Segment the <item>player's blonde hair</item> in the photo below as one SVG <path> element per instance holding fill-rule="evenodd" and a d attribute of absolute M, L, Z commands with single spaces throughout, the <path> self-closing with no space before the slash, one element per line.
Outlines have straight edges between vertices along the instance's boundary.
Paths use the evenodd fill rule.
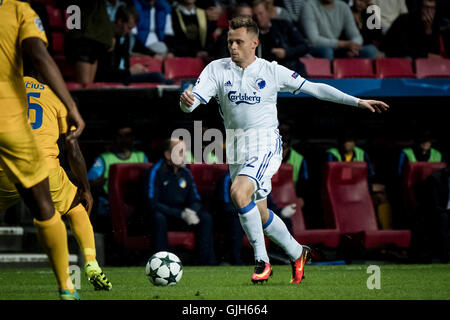
<path fill-rule="evenodd" d="M 259 30 L 258 26 L 254 20 L 250 17 L 244 16 L 238 16 L 229 21 L 229 28 L 233 30 L 239 29 L 240 28 L 244 28 L 249 32 L 253 33 L 257 36 L 259 36 Z"/>

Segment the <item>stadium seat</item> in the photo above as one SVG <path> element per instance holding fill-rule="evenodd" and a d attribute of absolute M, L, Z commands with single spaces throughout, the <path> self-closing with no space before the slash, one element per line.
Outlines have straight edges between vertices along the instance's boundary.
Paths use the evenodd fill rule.
<path fill-rule="evenodd" d="M 162 83 L 132 83 L 127 86 L 130 88 L 156 88 L 160 85 L 165 85 Z"/>
<path fill-rule="evenodd" d="M 86 88 L 91 89 L 103 89 L 120 88 L 124 88 L 126 87 L 124 84 L 115 82 L 94 82 L 96 83 L 88 84 L 86 87 Z"/>
<path fill-rule="evenodd" d="M 130 217 L 139 210 L 144 210 L 145 207 L 144 202 L 145 196 L 143 185 L 147 170 L 151 167 L 151 163 L 133 163 L 129 164 L 115 164 L 110 167 L 109 182 L 109 197 L 114 238 L 117 243 L 128 249 L 139 250 L 148 250 L 151 243 L 149 237 L 145 235 L 132 236 L 128 235 L 127 225 Z M 174 246 L 179 245 L 183 246 L 187 249 L 192 250 L 195 245 L 195 237 L 193 232 L 175 232 L 168 232 L 169 245 Z"/>
<path fill-rule="evenodd" d="M 214 199 L 214 193 L 216 189 L 217 184 L 225 175 L 228 171 L 228 164 L 216 164 L 202 163 L 196 164 L 192 164 L 188 164 L 187 166 L 191 172 L 199 194 L 204 202 L 208 202 L 208 200 Z"/>
<path fill-rule="evenodd" d="M 417 78 L 435 78 L 450 77 L 450 59 L 439 58 L 429 59 L 424 58 L 420 58 L 415 60 L 416 72 Z"/>
<path fill-rule="evenodd" d="M 411 59 L 403 58 L 381 58 L 375 60 L 376 78 L 415 78 L 415 73 L 413 72 L 412 61 Z"/>
<path fill-rule="evenodd" d="M 293 203 L 297 203 L 297 209 L 295 214 L 291 217 L 293 229 L 293 236 L 299 243 L 308 245 L 321 244 L 327 247 L 333 248 L 337 248 L 339 244 L 340 234 L 339 230 L 335 229 L 306 229 L 304 219 L 303 213 L 301 208 L 295 191 L 295 187 L 292 178 L 293 166 L 284 162 L 272 179 L 272 195 L 274 200 L 278 207 L 282 208 Z"/>
<path fill-rule="evenodd" d="M 199 58 L 181 57 L 177 57 L 173 58 L 169 58 L 164 60 L 164 72 L 165 78 L 169 79 L 180 80 L 183 78 L 197 78 L 200 74 L 204 67 L 203 59 Z"/>
<path fill-rule="evenodd" d="M 414 212 L 417 208 L 418 204 L 415 193 L 415 188 L 417 184 L 423 181 L 430 175 L 434 172 L 441 169 L 445 168 L 446 164 L 442 162 L 417 162 L 413 163 L 407 163 L 403 171 L 402 182 L 403 201 L 407 220 L 413 216 Z"/>
<path fill-rule="evenodd" d="M 53 55 L 64 55 L 64 54 L 65 34 L 62 32 L 53 32 L 51 33 L 52 41 L 52 45 Z"/>
<path fill-rule="evenodd" d="M 82 89 L 82 85 L 78 83 L 74 82 L 66 82 L 66 87 L 67 85 L 68 90 L 73 90 Z"/>
<path fill-rule="evenodd" d="M 331 65 L 329 60 L 328 59 L 320 58 L 300 58 L 300 60 L 305 66 L 308 76 L 308 77 L 313 78 L 333 78 L 334 76 L 331 70 Z"/>
<path fill-rule="evenodd" d="M 375 77 L 373 69 L 373 62 L 371 59 L 357 58 L 336 58 L 333 62 L 334 74 L 335 78 L 339 79 L 342 78 L 371 78 Z"/>
<path fill-rule="evenodd" d="M 411 234 L 410 230 L 379 230 L 377 224 L 375 212 L 371 197 L 369 191 L 367 177 L 367 164 L 364 162 L 354 162 L 350 163 L 336 162 L 325 163 L 323 191 L 325 221 L 327 225 L 333 224 L 340 230 L 342 234 L 352 235 L 361 234 L 363 237 L 363 245 L 365 249 L 374 248 L 378 248 L 384 245 L 389 245 L 393 244 L 400 248 L 408 248 L 410 244 Z"/>
<path fill-rule="evenodd" d="M 65 19 L 63 18 L 64 16 L 62 10 L 52 5 L 46 5 L 46 9 L 48 14 L 49 20 L 49 25 L 52 30 L 57 29 L 64 29 L 65 27 L 65 22 L 64 24 Z"/>
<path fill-rule="evenodd" d="M 141 64 L 147 67 L 147 72 L 162 72 L 162 60 L 150 57 L 132 57 L 134 58 L 130 58 L 130 66 L 132 66 L 136 64 Z"/>

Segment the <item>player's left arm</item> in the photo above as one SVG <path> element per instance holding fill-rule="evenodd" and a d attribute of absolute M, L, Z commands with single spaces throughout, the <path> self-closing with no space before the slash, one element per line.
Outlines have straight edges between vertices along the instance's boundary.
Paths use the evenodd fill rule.
<path fill-rule="evenodd" d="M 65 139 L 65 143 L 67 152 L 67 156 L 72 173 L 76 181 L 76 185 L 77 185 L 80 191 L 81 202 L 85 207 L 89 216 L 93 206 L 93 198 L 91 193 L 90 186 L 88 179 L 87 170 L 85 160 L 78 143 L 78 139 Z"/>
<path fill-rule="evenodd" d="M 336 103 L 348 105 L 370 110 L 372 112 L 376 112 L 380 113 L 389 109 L 389 105 L 381 101 L 373 100 L 365 100 L 354 97 L 343 92 L 333 87 L 326 84 L 320 83 L 315 83 L 305 80 L 301 89 L 297 92 L 302 92 L 310 95 L 322 100 L 328 101 Z"/>
<path fill-rule="evenodd" d="M 294 94 L 304 93 L 310 95 L 319 99 L 336 103 L 343 104 L 370 110 L 372 112 L 381 112 L 386 111 L 389 107 L 387 104 L 381 101 L 373 100 L 365 100 L 354 97 L 326 84 L 320 83 L 314 83 L 303 78 L 297 73 L 281 65 L 276 65 L 276 75 L 278 86 L 278 90 L 281 91 L 290 92 Z"/>

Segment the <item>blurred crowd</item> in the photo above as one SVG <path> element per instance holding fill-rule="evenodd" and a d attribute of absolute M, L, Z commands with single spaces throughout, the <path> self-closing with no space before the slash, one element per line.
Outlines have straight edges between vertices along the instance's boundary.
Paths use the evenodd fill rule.
<path fill-rule="evenodd" d="M 90 0 L 68 1 L 55 1 L 55 6 L 64 11 L 69 5 L 78 4 L 81 10 L 81 29 L 66 30 L 67 36 L 64 42 L 64 54 L 68 63 L 75 68 L 74 80 L 83 85 L 95 82 L 121 82 L 125 84 L 136 82 L 172 83 L 159 72 L 147 72 L 147 68 L 140 64 L 129 64 L 132 57 L 150 56 L 161 60 L 173 57 L 198 57 L 204 59 L 206 63 L 212 60 L 229 56 L 227 48 L 227 37 L 228 21 L 235 16 L 243 15 L 252 16 L 260 27 L 260 44 L 256 52 L 259 57 L 279 63 L 298 72 L 303 76 L 307 76 L 304 65 L 298 58 L 317 57 L 331 59 L 338 58 L 368 58 L 391 57 L 432 58 L 445 57 L 450 50 L 450 10 L 448 1 L 438 0 L 226 0 Z M 48 18 L 43 1 L 31 1 L 32 6 L 42 18 L 47 31 Z M 47 32 L 51 44 L 52 33 Z"/>

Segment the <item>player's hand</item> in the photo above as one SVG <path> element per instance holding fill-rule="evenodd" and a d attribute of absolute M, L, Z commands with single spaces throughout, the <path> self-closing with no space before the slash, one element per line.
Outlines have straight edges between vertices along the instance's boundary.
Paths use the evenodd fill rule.
<path fill-rule="evenodd" d="M 360 99 L 358 103 L 358 107 L 361 108 L 370 110 L 372 112 L 376 112 L 380 113 L 389 109 L 389 105 L 381 101 L 373 100 L 364 100 Z"/>
<path fill-rule="evenodd" d="M 85 208 L 87 212 L 88 216 L 90 216 L 91 211 L 93 207 L 93 197 L 90 191 L 82 191 L 80 195 L 80 200 L 82 204 Z"/>
<path fill-rule="evenodd" d="M 180 102 L 184 104 L 184 105 L 188 107 L 192 107 L 194 103 L 194 94 L 191 92 L 193 91 L 185 90 L 180 97 Z"/>
<path fill-rule="evenodd" d="M 69 109 L 68 107 L 67 121 L 69 132 L 66 136 L 66 140 L 70 140 L 79 138 L 85 127 L 85 123 L 75 103 Z M 72 131 L 71 128 L 76 128 Z"/>

